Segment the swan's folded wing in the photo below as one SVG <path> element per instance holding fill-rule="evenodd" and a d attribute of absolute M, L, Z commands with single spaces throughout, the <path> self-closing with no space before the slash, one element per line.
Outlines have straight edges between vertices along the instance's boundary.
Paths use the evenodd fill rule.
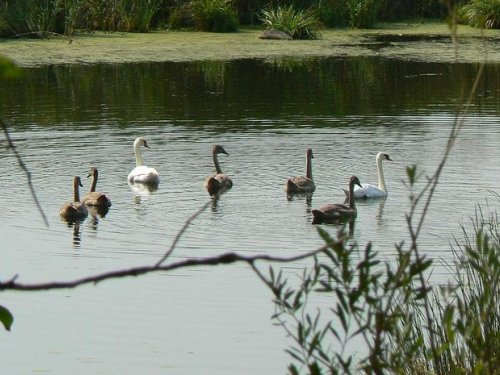
<path fill-rule="evenodd" d="M 382 190 L 377 186 L 370 184 L 362 184 L 362 187 L 355 186 L 354 193 L 355 198 L 370 198 L 383 197 L 387 196 L 387 193 Z"/>
<path fill-rule="evenodd" d="M 144 166 L 138 166 L 133 169 L 130 173 L 128 177 L 128 182 L 147 183 L 159 183 L 159 175 L 155 168 Z"/>

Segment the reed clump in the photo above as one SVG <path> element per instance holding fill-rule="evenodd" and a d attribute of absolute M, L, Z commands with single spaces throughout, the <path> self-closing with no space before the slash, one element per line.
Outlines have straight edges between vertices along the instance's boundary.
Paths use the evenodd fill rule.
<path fill-rule="evenodd" d="M 294 39 L 319 39 L 321 36 L 320 29 L 322 26 L 316 10 L 312 8 L 310 8 L 303 10 L 291 5 L 287 6 L 282 6 L 270 7 L 262 11 L 260 18 L 262 22 L 267 28 L 284 32 L 291 36 Z"/>

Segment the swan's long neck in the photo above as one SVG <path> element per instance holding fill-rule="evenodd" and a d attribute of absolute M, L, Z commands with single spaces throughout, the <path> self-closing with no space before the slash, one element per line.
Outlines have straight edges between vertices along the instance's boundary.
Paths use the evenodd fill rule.
<path fill-rule="evenodd" d="M 76 202 L 80 202 L 79 191 L 79 186 L 80 182 L 79 182 L 78 178 L 74 178 L 74 197 L 73 201 Z"/>
<path fill-rule="evenodd" d="M 356 210 L 355 204 L 354 187 L 354 182 L 350 182 L 349 187 L 349 208 L 352 210 Z"/>
<path fill-rule="evenodd" d="M 311 180 L 313 179 L 312 170 L 312 158 L 310 153 L 307 153 L 306 158 L 306 177 L 310 179 Z"/>
<path fill-rule="evenodd" d="M 140 145 L 141 144 L 138 143 L 134 144 L 134 150 L 136 161 L 136 166 L 141 166 L 143 165 L 143 161 L 142 156 L 140 150 Z"/>
<path fill-rule="evenodd" d="M 223 173 L 219 163 L 217 153 L 215 149 L 214 149 L 212 154 L 213 160 L 214 165 L 216 170 L 216 173 L 219 174 Z"/>
<path fill-rule="evenodd" d="M 96 186 L 98 177 L 98 173 L 97 170 L 94 170 L 92 176 L 92 180 L 90 190 L 90 192 L 95 192 L 96 190 Z"/>
<path fill-rule="evenodd" d="M 382 158 L 377 158 L 377 165 L 378 181 L 379 187 L 382 191 L 387 192 L 383 170 L 382 163 Z"/>

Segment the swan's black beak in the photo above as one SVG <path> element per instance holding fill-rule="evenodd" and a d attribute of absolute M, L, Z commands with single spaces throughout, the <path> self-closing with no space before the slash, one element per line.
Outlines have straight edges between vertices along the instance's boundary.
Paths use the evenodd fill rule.
<path fill-rule="evenodd" d="M 353 181 L 355 185 L 357 185 L 362 188 L 362 186 L 359 180 L 359 178 L 355 177 L 353 177 L 352 183 Z"/>
<path fill-rule="evenodd" d="M 144 141 L 144 147 L 149 148 L 150 148 L 146 141 Z"/>

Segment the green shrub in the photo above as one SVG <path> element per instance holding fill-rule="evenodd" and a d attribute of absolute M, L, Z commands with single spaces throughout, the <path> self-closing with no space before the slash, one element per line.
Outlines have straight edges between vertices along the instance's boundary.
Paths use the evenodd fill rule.
<path fill-rule="evenodd" d="M 318 14 L 319 12 L 319 18 L 323 24 L 327 27 L 344 27 L 349 25 L 349 9 L 345 0 L 328 0 L 319 2 Z"/>
<path fill-rule="evenodd" d="M 202 31 L 219 32 L 232 32 L 237 30 L 239 25 L 238 16 L 236 10 L 233 5 L 232 0 L 193 0 L 191 4 L 192 16 L 194 22 L 195 28 Z"/>
<path fill-rule="evenodd" d="M 192 16 L 190 13 L 189 6 L 185 4 L 179 4 L 172 8 L 168 16 L 168 27 L 172 29 L 179 29 L 183 27 L 188 27 L 193 26 L 193 21 Z"/>
<path fill-rule="evenodd" d="M 272 29 L 284 32 L 288 34 L 294 39 L 319 39 L 321 36 L 319 29 L 322 27 L 316 11 L 311 8 L 304 10 L 297 9 L 292 5 L 288 6 L 278 6 L 274 8 L 269 8 L 262 11 L 260 18 L 267 29 Z"/>
<path fill-rule="evenodd" d="M 460 8 L 459 15 L 462 21 L 474 27 L 494 29 L 500 28 L 500 0 L 474 0 Z"/>
<path fill-rule="evenodd" d="M 356 28 L 373 28 L 376 23 L 378 19 L 378 12 L 382 2 L 382 0 L 347 0 L 347 4 L 349 11 L 349 20 L 351 27 Z"/>

